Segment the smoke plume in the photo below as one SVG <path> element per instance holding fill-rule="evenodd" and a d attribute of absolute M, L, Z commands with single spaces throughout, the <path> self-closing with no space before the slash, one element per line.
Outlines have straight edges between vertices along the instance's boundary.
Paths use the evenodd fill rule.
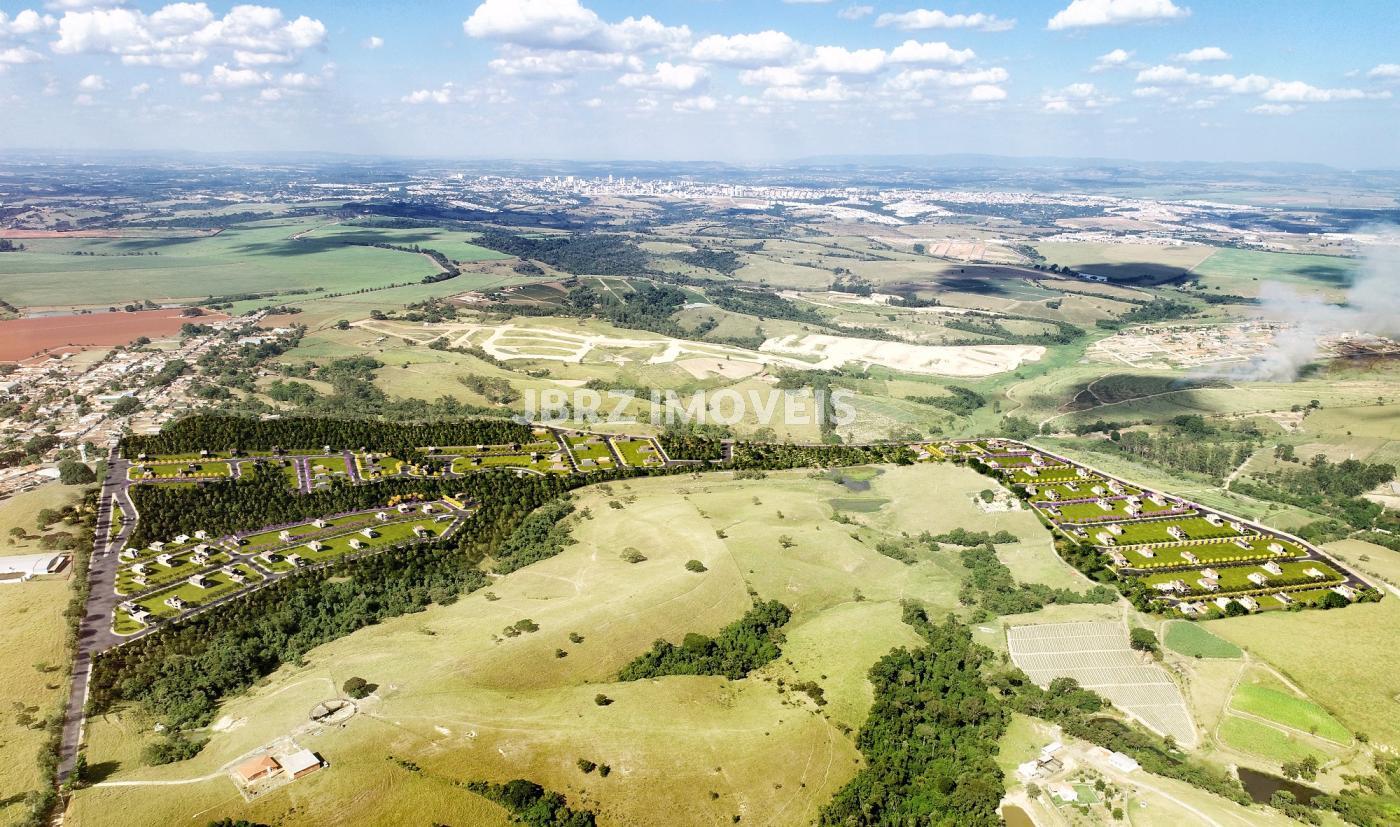
<path fill-rule="evenodd" d="M 1244 381 L 1293 381 L 1306 365 L 1320 356 L 1319 338 L 1354 333 L 1400 338 L 1400 228 L 1388 226 L 1362 231 L 1367 240 L 1358 272 L 1342 304 L 1329 303 L 1316 294 L 1303 293 L 1288 285 L 1272 282 L 1263 284 L 1259 294 L 1261 319 L 1287 324 L 1276 334 L 1267 351 L 1243 365 L 1213 372 L 1213 376 Z"/>

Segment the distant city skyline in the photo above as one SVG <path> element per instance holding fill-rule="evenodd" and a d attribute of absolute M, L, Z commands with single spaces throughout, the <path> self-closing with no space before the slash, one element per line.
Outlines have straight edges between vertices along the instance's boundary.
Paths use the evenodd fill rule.
<path fill-rule="evenodd" d="M 486 158 L 780 161 L 815 155 L 910 155 L 955 153 L 1174 160 L 1319 162 L 1345 169 L 1400 166 L 1400 8 L 1381 0 L 1333 4 L 1150 0 L 1048 0 L 1041 2 L 802 0 L 623 2 L 619 0 L 488 0 L 468 3 L 412 2 L 385 7 L 314 0 L 277 0 L 277 7 L 210 3 L 123 3 L 118 0 L 38 0 L 32 5 L 0 2 L 0 148 L 312 152 Z"/>

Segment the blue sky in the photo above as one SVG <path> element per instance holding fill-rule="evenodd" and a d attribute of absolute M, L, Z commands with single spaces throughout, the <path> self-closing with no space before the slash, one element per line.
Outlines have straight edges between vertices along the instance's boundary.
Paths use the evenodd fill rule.
<path fill-rule="evenodd" d="M 828 153 L 905 154 L 963 152 L 1216 161 L 1320 161 L 1348 168 L 1400 165 L 1400 9 L 1392 0 L 1349 0 L 1344 3 L 1241 0 L 1047 0 L 1043 2 L 832 0 L 828 2 L 765 0 L 488 0 L 463 3 L 282 0 L 271 6 L 102 0 L 3 0 L 0 4 L 0 147 L 325 151 L 463 157 L 765 161 Z"/>

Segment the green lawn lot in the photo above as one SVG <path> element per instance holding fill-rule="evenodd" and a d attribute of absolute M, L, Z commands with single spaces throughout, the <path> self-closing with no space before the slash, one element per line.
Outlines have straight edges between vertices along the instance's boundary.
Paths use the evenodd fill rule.
<path fill-rule="evenodd" d="M 376 479 L 399 474 L 403 469 L 404 462 L 394 457 L 381 457 L 371 460 L 365 455 L 356 454 L 356 463 L 359 474 L 362 479 Z"/>
<path fill-rule="evenodd" d="M 995 462 L 999 468 L 1019 468 L 1034 466 L 1030 455 L 1014 455 L 1010 456 L 993 454 L 981 457 L 983 462 L 989 464 Z M 1062 463 L 1042 457 L 1042 462 L 1047 465 L 1062 467 Z"/>
<path fill-rule="evenodd" d="M 1173 651 L 1189 657 L 1232 659 L 1240 659 L 1243 654 L 1239 647 L 1214 635 L 1197 623 L 1185 621 L 1172 621 L 1168 626 L 1164 641 L 1166 646 Z"/>
<path fill-rule="evenodd" d="M 246 537 L 239 551 L 253 554 L 269 548 L 274 548 L 288 544 L 280 539 L 279 535 L 282 530 L 288 531 L 292 537 L 292 542 L 298 542 L 319 535 L 327 535 L 342 532 L 348 529 L 358 529 L 376 522 L 375 514 L 381 509 L 371 511 L 359 512 L 338 517 L 325 519 L 326 527 L 317 527 L 311 522 L 296 525 L 285 528 L 266 531 Z M 390 510 L 390 514 L 399 518 L 398 512 Z"/>
<path fill-rule="evenodd" d="M 1350 743 L 1352 735 L 1345 727 L 1319 706 L 1311 701 L 1274 687 L 1250 683 L 1240 683 L 1230 700 L 1230 707 L 1241 712 L 1249 713 L 1283 725 L 1312 734 L 1343 745 Z"/>
<path fill-rule="evenodd" d="M 1014 484 L 1034 484 L 1073 481 L 1091 481 L 1091 485 L 1103 481 L 1096 476 L 1080 477 L 1075 468 L 1068 466 L 1061 466 L 1044 469 L 1040 469 L 1033 474 L 1031 469 L 1017 469 L 1008 471 L 1007 479 Z"/>
<path fill-rule="evenodd" d="M 1092 488 L 1098 486 L 1106 488 L 1106 483 L 1098 479 L 1091 481 L 1082 481 L 1078 484 L 1070 483 L 1037 484 L 1037 493 L 1030 498 L 1031 502 L 1039 504 L 1052 502 L 1049 493 L 1054 492 L 1057 496 L 1056 501 L 1072 500 L 1098 496 L 1092 493 Z M 1141 495 L 1143 491 L 1132 486 L 1122 485 L 1123 495 Z"/>
<path fill-rule="evenodd" d="M 202 543 L 209 545 L 211 552 L 219 550 L 219 546 L 209 540 L 193 540 L 180 544 L 167 541 L 159 551 L 148 548 L 138 549 L 137 556 L 128 560 L 122 560 L 120 564 L 124 566 L 134 563 L 152 560 L 161 554 L 166 553 L 178 555 L 192 551 L 193 547 Z"/>
<path fill-rule="evenodd" d="M 1217 568 L 1220 590 L 1210 595 L 1215 596 L 1244 592 L 1258 592 L 1267 595 L 1289 587 L 1311 583 L 1331 584 L 1343 581 L 1342 576 L 1327 564 L 1315 560 L 1280 562 L 1281 575 L 1270 574 L 1258 566 L 1251 565 Z M 1181 579 L 1194 591 L 1200 591 L 1196 581 L 1200 576 L 1197 570 L 1156 573 L 1145 577 L 1143 581 L 1151 588 L 1160 583 Z M 1254 572 L 1264 573 L 1269 579 L 1262 587 L 1247 579 Z M 1315 568 L 1325 576 L 1317 580 L 1309 576 L 1304 571 Z M 1261 600 L 1261 605 L 1270 602 Z"/>
<path fill-rule="evenodd" d="M 313 475 L 324 474 L 339 475 L 343 476 L 348 474 L 346 463 L 342 455 L 326 457 L 317 457 L 309 459 L 308 463 L 312 471 Z"/>
<path fill-rule="evenodd" d="M 233 567 L 242 573 L 246 579 L 241 585 L 221 571 L 215 571 L 205 576 L 207 581 L 211 584 L 209 588 L 201 588 L 185 582 L 173 588 L 162 591 L 140 600 L 137 604 L 153 614 L 165 618 L 177 616 L 181 612 L 165 604 L 165 600 L 173 596 L 178 596 L 189 604 L 191 609 L 228 595 L 261 581 L 264 577 L 254 568 L 245 564 L 237 564 Z"/>
<path fill-rule="evenodd" d="M 232 475 L 231 464 L 225 461 L 200 461 L 196 460 L 167 463 L 150 463 L 133 465 L 128 471 L 128 479 L 135 481 L 146 479 L 192 479 L 225 478 Z M 151 471 L 152 477 L 144 476 L 147 470 Z M 188 469 L 191 473 L 183 474 Z"/>
<path fill-rule="evenodd" d="M 946 454 L 954 457 L 958 456 L 969 457 L 981 455 L 986 453 L 986 449 L 982 446 L 975 443 L 957 443 L 939 447 Z"/>
<path fill-rule="evenodd" d="M 124 595 L 139 593 L 183 579 L 208 566 L 225 564 L 231 559 L 229 554 L 211 546 L 211 554 L 209 560 L 202 564 L 194 564 L 191 559 L 193 552 L 188 552 L 173 559 L 174 566 L 169 568 L 153 562 L 154 554 L 144 562 L 148 570 L 146 586 L 135 583 L 133 567 L 136 563 L 125 566 L 119 570 L 116 581 L 117 593 Z"/>
<path fill-rule="evenodd" d="M 1072 503 L 1059 506 L 1062 520 L 1070 521 L 1097 518 L 1108 518 L 1115 517 L 1121 520 L 1136 519 L 1170 510 L 1173 506 L 1169 504 L 1159 505 L 1145 499 L 1140 502 L 1141 513 L 1132 517 L 1126 512 L 1127 504 L 1126 500 L 1109 500 L 1109 510 L 1104 509 L 1094 502 L 1082 503 Z"/>
<path fill-rule="evenodd" d="M 559 443 L 551 438 L 534 442 L 496 445 L 474 446 L 460 446 L 438 447 L 435 455 L 448 456 L 483 456 L 503 454 L 538 453 L 549 453 L 560 450 Z M 421 449 L 425 454 L 427 449 Z"/>
<path fill-rule="evenodd" d="M 571 469 L 566 459 L 561 461 L 556 469 L 556 462 L 550 459 L 551 453 L 544 453 L 540 460 L 533 460 L 529 454 L 504 455 L 500 454 L 470 457 L 459 457 L 453 460 L 452 469 L 454 473 L 463 474 L 490 468 L 527 468 L 542 473 L 568 473 Z M 559 449 L 556 444 L 553 449 L 556 453 Z"/>
<path fill-rule="evenodd" d="M 1251 550 L 1243 549 L 1231 542 L 1210 543 L 1183 547 L 1167 547 L 1150 550 L 1156 554 L 1150 559 L 1141 550 L 1125 549 L 1121 551 L 1133 568 L 1157 568 L 1186 565 L 1198 565 L 1190 563 L 1182 557 L 1182 553 L 1189 552 L 1197 557 L 1200 564 L 1227 564 L 1274 559 L 1283 560 L 1305 556 L 1306 552 L 1292 542 L 1265 537 L 1252 537 L 1245 539 Z M 1268 546 L 1276 541 L 1286 549 L 1282 556 L 1269 551 Z"/>
<path fill-rule="evenodd" d="M 600 467 L 611 467 L 615 464 L 611 453 L 604 437 L 582 436 L 567 436 L 566 439 L 575 458 L 581 468 Z"/>
<path fill-rule="evenodd" d="M 435 522 L 431 516 L 418 515 L 416 519 L 405 519 L 398 522 L 380 523 L 368 527 L 374 531 L 375 537 L 366 538 L 357 530 L 316 539 L 324 547 L 317 551 L 310 550 L 305 543 L 286 548 L 283 556 L 295 554 L 312 564 L 324 563 L 349 554 L 375 550 L 403 542 L 417 540 L 413 530 L 415 526 L 422 526 L 431 536 L 424 540 L 438 537 L 450 526 L 449 522 Z M 364 545 L 357 550 L 349 544 L 352 539 L 360 541 Z"/>
<path fill-rule="evenodd" d="M 651 440 L 645 439 L 620 439 L 614 438 L 612 442 L 618 453 L 627 465 L 637 467 L 660 466 L 662 462 L 661 455 Z"/>
<path fill-rule="evenodd" d="M 1124 532 L 1116 537 L 1117 546 L 1127 546 L 1143 544 L 1177 542 L 1177 538 L 1168 533 L 1167 529 L 1171 526 L 1177 526 L 1185 532 L 1185 540 L 1231 538 L 1242 535 L 1226 523 L 1219 526 L 1212 525 L 1202 517 L 1187 515 L 1152 521 L 1121 523 Z M 1094 535 L 1098 529 L 1091 528 L 1090 535 Z"/>

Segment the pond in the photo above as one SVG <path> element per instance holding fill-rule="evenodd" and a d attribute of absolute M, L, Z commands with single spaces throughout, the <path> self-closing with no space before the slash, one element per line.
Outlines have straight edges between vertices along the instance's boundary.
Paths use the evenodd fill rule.
<path fill-rule="evenodd" d="M 1238 777 L 1253 800 L 1258 803 L 1268 803 L 1277 790 L 1286 790 L 1292 793 L 1298 802 L 1305 804 L 1309 802 L 1315 797 L 1324 793 L 1319 790 L 1281 777 L 1244 767 L 1237 767 Z"/>
<path fill-rule="evenodd" d="M 1036 827 L 1035 823 L 1023 809 L 1017 806 L 1011 805 L 1007 805 L 1002 808 L 1001 813 L 1003 819 L 1007 827 Z"/>

